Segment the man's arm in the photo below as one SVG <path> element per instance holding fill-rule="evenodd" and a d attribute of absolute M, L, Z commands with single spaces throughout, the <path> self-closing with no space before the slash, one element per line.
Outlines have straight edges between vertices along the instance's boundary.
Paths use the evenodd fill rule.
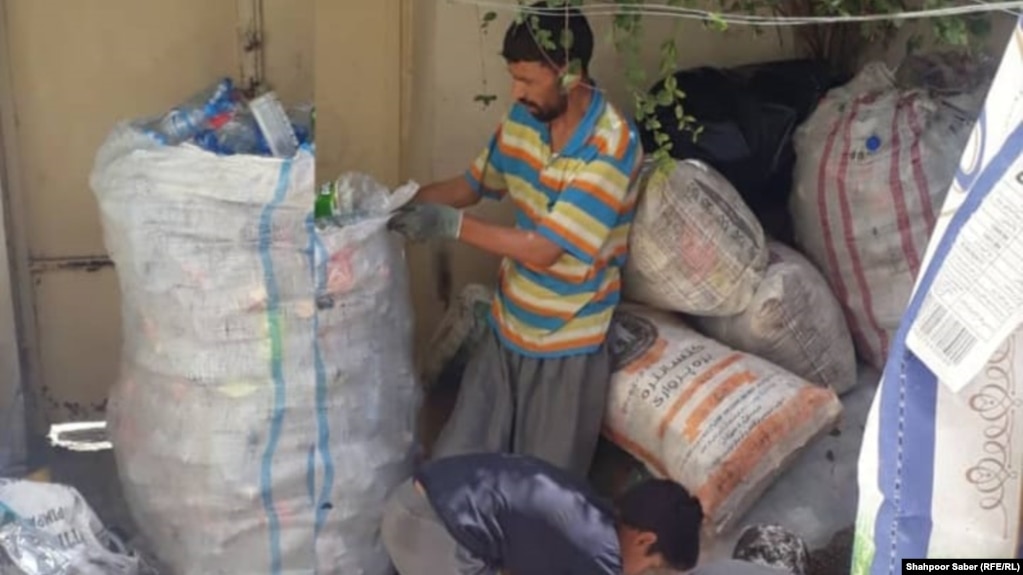
<path fill-rule="evenodd" d="M 462 175 L 422 187 L 413 200 L 418 203 L 434 203 L 462 209 L 478 204 L 484 196 L 499 201 L 504 194 L 506 184 L 502 168 L 502 155 L 499 146 L 502 130 L 500 125 L 487 146 L 477 157 L 470 168 Z"/>
<path fill-rule="evenodd" d="M 453 178 L 424 186 L 416 193 L 413 201 L 420 203 L 437 203 L 461 209 L 478 204 L 482 196 L 473 190 L 468 180 L 463 176 L 458 176 Z"/>
<path fill-rule="evenodd" d="M 463 242 L 498 256 L 507 257 L 518 262 L 545 269 L 554 265 L 565 251 L 559 245 L 536 232 L 522 230 L 489 223 L 468 214 L 463 214 L 459 239 Z"/>

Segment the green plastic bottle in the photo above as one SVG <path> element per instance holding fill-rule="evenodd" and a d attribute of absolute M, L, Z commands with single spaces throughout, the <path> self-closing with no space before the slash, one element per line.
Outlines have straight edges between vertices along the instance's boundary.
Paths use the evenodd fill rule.
<path fill-rule="evenodd" d="M 336 182 L 329 182 L 322 186 L 317 194 L 314 209 L 314 220 L 317 226 L 321 228 L 327 226 L 336 215 L 337 209 L 337 197 Z"/>

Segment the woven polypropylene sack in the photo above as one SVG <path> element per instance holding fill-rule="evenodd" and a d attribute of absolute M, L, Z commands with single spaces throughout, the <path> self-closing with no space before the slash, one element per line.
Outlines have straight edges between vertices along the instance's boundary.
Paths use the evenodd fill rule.
<path fill-rule="evenodd" d="M 712 168 L 701 162 L 688 160 L 677 162 L 669 173 L 647 167 L 639 182 L 641 193 L 630 235 L 630 252 L 624 272 L 624 296 L 630 300 L 666 310 L 705 316 L 730 315 L 744 311 L 763 275 L 768 259 L 764 233 L 759 222 L 730 183 Z"/>
<path fill-rule="evenodd" d="M 893 335 L 904 311 L 939 208 L 952 180 L 957 162 L 969 135 L 979 100 L 973 93 L 965 97 L 937 99 L 925 91 L 900 89 L 882 63 L 868 64 L 851 83 L 831 91 L 808 121 L 796 133 L 797 166 L 790 208 L 799 247 L 825 274 L 843 307 L 859 354 L 872 366 L 881 370 Z"/>
<path fill-rule="evenodd" d="M 700 499 L 711 531 L 719 534 L 730 529 L 810 441 L 832 428 L 843 408 L 832 390 L 813 385 L 762 359 L 729 348 L 697 333 L 672 314 L 626 305 L 617 311 L 610 338 L 614 367 L 605 420 L 605 435 L 646 465 L 653 474 L 678 481 Z"/>
<path fill-rule="evenodd" d="M 728 346 L 764 358 L 813 383 L 828 386 L 840 394 L 850 391 L 857 382 L 857 364 L 852 340 L 841 308 L 826 281 L 817 269 L 799 253 L 777 242 L 768 242 L 771 258 L 764 279 L 759 285 L 749 306 L 743 313 L 727 317 L 693 318 L 694 325 L 704 333 Z"/>
<path fill-rule="evenodd" d="M 387 214 L 371 214 L 351 225 L 320 230 L 313 223 L 315 157 L 303 149 L 291 160 L 245 156 L 219 157 L 193 147 L 158 147 L 121 125 L 99 151 L 91 182 L 100 204 L 106 245 L 116 266 L 121 288 L 124 343 L 120 378 L 110 394 L 109 426 L 126 498 L 133 515 L 160 559 L 177 573 L 315 573 L 347 575 L 384 575 L 390 561 L 379 539 L 379 524 L 387 492 L 410 474 L 418 393 L 411 356 L 412 313 L 402 252 L 386 229 Z M 367 177 L 349 179 L 367 195 L 377 197 L 388 191 Z"/>
<path fill-rule="evenodd" d="M 117 539 L 110 534 L 78 490 L 67 485 L 0 478 L 0 575 L 149 575 L 152 571 L 137 555 L 126 550 Z"/>

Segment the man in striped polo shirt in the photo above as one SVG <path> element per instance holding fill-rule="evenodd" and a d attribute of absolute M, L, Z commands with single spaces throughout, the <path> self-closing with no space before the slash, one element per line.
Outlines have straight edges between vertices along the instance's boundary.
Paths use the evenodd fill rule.
<path fill-rule="evenodd" d="M 504 38 L 503 52 L 512 80 L 513 106 L 486 147 L 466 175 L 420 188 L 413 202 L 394 217 L 390 226 L 414 241 L 442 238 L 456 239 L 503 258 L 490 320 L 492 328 L 467 366 L 454 412 L 433 449 L 434 458 L 470 452 L 501 451 L 532 455 L 579 474 L 586 474 L 599 437 L 612 363 L 605 340 L 620 291 L 620 271 L 626 257 L 628 236 L 636 199 L 633 184 L 643 156 L 635 127 L 596 88 L 586 73 L 593 50 L 593 34 L 583 14 L 566 6 L 550 10 L 544 1 L 530 6 L 551 11 L 511 24 Z M 516 226 L 511 228 L 490 223 L 461 211 L 485 198 L 500 200 L 507 197 L 515 207 Z"/>

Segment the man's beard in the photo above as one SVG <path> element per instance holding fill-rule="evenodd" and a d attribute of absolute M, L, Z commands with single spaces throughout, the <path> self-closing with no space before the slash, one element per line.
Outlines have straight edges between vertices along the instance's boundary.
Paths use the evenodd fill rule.
<path fill-rule="evenodd" d="M 539 106 L 527 101 L 520 101 L 535 119 L 543 123 L 548 123 L 560 117 L 567 111 L 568 103 L 568 98 L 564 95 L 560 95 L 557 104 L 551 107 L 545 107 Z"/>

